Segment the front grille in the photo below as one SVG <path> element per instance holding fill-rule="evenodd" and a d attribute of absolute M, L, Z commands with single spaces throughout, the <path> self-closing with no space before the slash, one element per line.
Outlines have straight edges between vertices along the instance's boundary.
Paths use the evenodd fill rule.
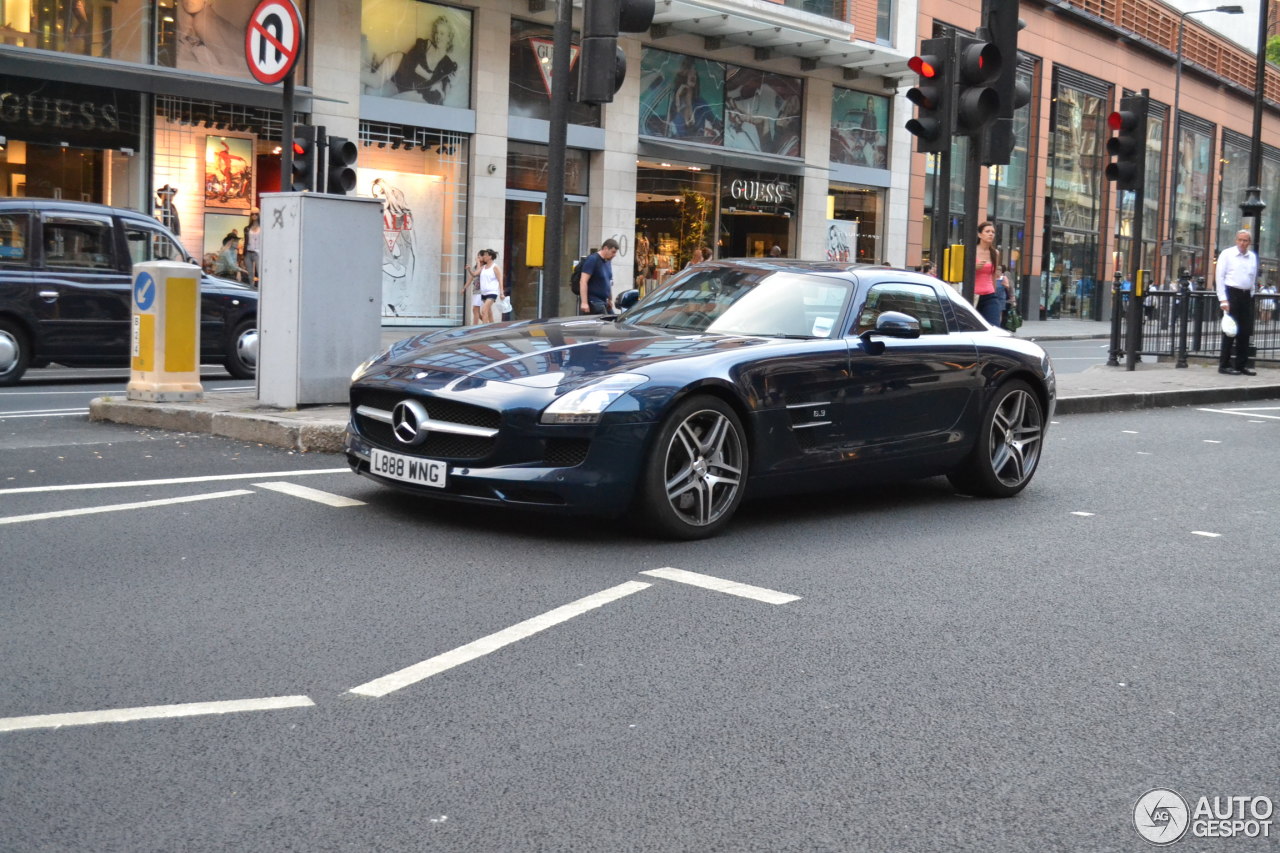
<path fill-rule="evenodd" d="M 428 395 L 381 389 L 369 389 L 355 388 L 352 393 L 352 406 L 364 405 L 390 412 L 396 404 L 405 399 L 416 399 L 424 405 L 431 419 L 473 426 L 496 429 L 500 426 L 501 416 L 499 412 L 491 409 Z"/>
<path fill-rule="evenodd" d="M 354 420 L 359 433 L 376 445 L 395 452 L 409 453 L 456 462 L 473 462 L 493 454 L 498 436 L 488 437 L 467 436 L 443 431 L 429 431 L 423 444 L 408 446 L 397 440 L 389 423 L 356 413 Z M 501 423 L 501 414 L 495 410 L 427 395 L 384 389 L 355 388 L 352 392 L 353 411 L 360 405 L 390 413 L 404 399 L 415 399 L 422 403 L 432 421 L 493 429 L 497 429 Z"/>

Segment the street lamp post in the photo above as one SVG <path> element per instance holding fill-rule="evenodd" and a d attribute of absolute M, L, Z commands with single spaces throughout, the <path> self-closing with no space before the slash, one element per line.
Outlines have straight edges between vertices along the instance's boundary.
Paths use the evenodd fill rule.
<path fill-rule="evenodd" d="M 1246 190 L 1246 197 L 1240 206 L 1243 218 L 1253 218 L 1253 240 L 1255 253 L 1260 257 L 1262 252 L 1261 229 L 1262 213 L 1266 206 L 1261 197 L 1261 147 L 1262 101 L 1264 97 L 1268 11 L 1268 0 L 1260 0 L 1259 21 L 1256 62 L 1255 95 L 1249 175 L 1249 185 Z"/>
<path fill-rule="evenodd" d="M 1169 265 L 1173 264 L 1176 235 L 1176 209 L 1178 168 L 1179 164 L 1178 149 L 1180 144 L 1178 122 L 1182 70 L 1185 23 L 1187 16 L 1215 12 L 1230 14 L 1243 14 L 1243 7 L 1238 5 L 1223 5 L 1207 9 L 1183 11 L 1179 14 L 1178 36 L 1175 69 L 1175 90 L 1170 123 L 1171 127 L 1170 164 L 1168 245 Z M 1134 235 L 1134 249 L 1140 253 L 1142 235 Z M 1175 275 L 1177 270 L 1169 270 Z"/>

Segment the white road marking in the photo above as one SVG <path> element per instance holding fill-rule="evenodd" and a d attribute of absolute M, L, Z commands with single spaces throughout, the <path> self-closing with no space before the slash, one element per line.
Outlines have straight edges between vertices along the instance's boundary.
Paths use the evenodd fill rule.
<path fill-rule="evenodd" d="M 1082 511 L 1074 511 L 1070 513 L 1075 516 L 1086 517 L 1091 517 L 1095 515 L 1095 513 Z"/>
<path fill-rule="evenodd" d="M 314 706 L 314 702 L 307 696 L 283 696 L 256 699 L 232 700 L 66 713 L 4 718 L 0 718 L 0 732 L 142 720 L 284 709 Z"/>
<path fill-rule="evenodd" d="M 265 472 L 199 476 L 176 478 L 81 484 L 57 485 L 0 489 L 0 495 L 115 488 L 155 486 L 276 477 L 291 477 L 320 474 L 349 473 L 350 468 L 340 468 Z"/>
<path fill-rule="evenodd" d="M 1280 407 L 1252 407 L 1248 408 L 1219 409 L 1211 408 L 1199 408 L 1198 411 L 1241 416 L 1262 418 L 1270 420 L 1280 420 L 1280 415 L 1274 415 L 1262 414 L 1263 412 L 1276 411 L 1280 410 Z"/>
<path fill-rule="evenodd" d="M 1211 538 L 1219 538 L 1223 534 L 1210 532 L 1203 531 L 1191 531 L 1192 534 Z"/>
<path fill-rule="evenodd" d="M 632 581 L 621 584 L 586 597 L 434 657 L 353 688 L 348 692 L 373 697 L 380 697 L 490 653 L 589 611 L 647 588 L 652 584 Z"/>
<path fill-rule="evenodd" d="M 86 415 L 90 412 L 88 408 L 80 409 L 59 409 L 37 410 L 26 410 L 19 412 L 0 412 L 0 420 L 73 416 Z"/>
<path fill-rule="evenodd" d="M 668 567 L 640 572 L 641 574 L 660 578 L 777 605 L 799 600 L 799 596 L 779 592 L 761 587 L 753 586 L 693 572 Z"/>
<path fill-rule="evenodd" d="M 1122 433 L 1127 434 L 1139 434 L 1138 431 L 1130 430 L 1122 430 Z"/>
<path fill-rule="evenodd" d="M 0 517 L 0 525 L 28 522 L 146 508 L 216 499 L 235 496 L 251 495 L 255 493 L 248 490 L 232 490 L 222 492 L 148 501 L 49 512 L 7 517 Z"/>
<path fill-rule="evenodd" d="M 1152 455 L 1152 453 L 1151 452 L 1143 451 L 1136 451 L 1137 455 Z"/>
<path fill-rule="evenodd" d="M 287 482 L 266 482 L 252 484 L 257 487 L 320 503 L 333 507 L 340 507 L 363 506 L 364 502 L 343 496 Z"/>
<path fill-rule="evenodd" d="M 1220 444 L 1223 443 L 1219 440 L 1203 440 L 1204 443 Z"/>

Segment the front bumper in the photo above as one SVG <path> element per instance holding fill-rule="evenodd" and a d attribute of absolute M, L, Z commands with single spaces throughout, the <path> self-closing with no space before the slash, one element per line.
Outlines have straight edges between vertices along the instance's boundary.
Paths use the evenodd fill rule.
<path fill-rule="evenodd" d="M 382 484 L 425 497 L 472 504 L 513 507 L 566 514 L 619 516 L 630 507 L 638 491 L 647 441 L 652 425 L 627 423 L 598 427 L 590 438 L 584 459 L 577 464 L 561 465 L 544 460 L 486 467 L 468 462 L 445 461 L 448 467 L 446 486 L 442 488 L 422 486 L 380 476 L 370 471 L 370 450 L 374 445 L 349 425 L 344 442 L 344 451 L 352 471 Z M 410 456 L 406 449 L 378 444 L 379 449 Z"/>

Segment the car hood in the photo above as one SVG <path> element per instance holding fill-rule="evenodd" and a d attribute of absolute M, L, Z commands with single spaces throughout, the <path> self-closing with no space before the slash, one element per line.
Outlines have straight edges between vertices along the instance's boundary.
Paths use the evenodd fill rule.
<path fill-rule="evenodd" d="M 576 385 L 608 373 L 642 371 L 651 364 L 779 343 L 765 338 L 701 334 L 683 335 L 660 329 L 638 327 L 594 318 L 569 318 L 489 325 L 474 329 L 441 332 L 409 338 L 392 346 L 382 361 L 366 374 L 366 378 L 409 379 L 427 387 L 444 387 L 462 380 L 511 383 L 528 387 L 547 388 Z"/>

